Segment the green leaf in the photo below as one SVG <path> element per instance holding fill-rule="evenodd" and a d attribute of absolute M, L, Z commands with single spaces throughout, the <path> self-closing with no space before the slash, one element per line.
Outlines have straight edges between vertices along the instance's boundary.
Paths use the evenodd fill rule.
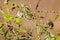
<path fill-rule="evenodd" d="M 48 36 L 45 36 L 44 40 L 49 40 Z"/>
<path fill-rule="evenodd" d="M 56 40 L 60 40 L 60 37 L 57 37 Z"/>
<path fill-rule="evenodd" d="M 49 27 L 49 26 L 41 24 L 37 26 L 40 28 L 43 28 L 48 29 Z"/>
<path fill-rule="evenodd" d="M 3 28 L 4 24 L 0 24 L 0 32 Z"/>
<path fill-rule="evenodd" d="M 6 13 L 5 15 L 4 13 L 4 19 L 7 21 L 11 20 L 13 18 L 10 14 Z"/>
<path fill-rule="evenodd" d="M 43 31 L 47 34 L 49 34 L 51 33 L 47 30 L 45 30 Z"/>
<path fill-rule="evenodd" d="M 23 20 L 19 18 L 15 18 L 14 21 L 16 24 L 21 25 L 22 21 Z"/>
<path fill-rule="evenodd" d="M 26 30 L 22 29 L 18 29 L 17 32 L 19 33 L 26 32 Z"/>
<path fill-rule="evenodd" d="M 51 40 L 55 40 L 56 39 L 55 36 L 50 37 Z"/>
<path fill-rule="evenodd" d="M 55 19 L 60 18 L 60 14 L 58 15 L 57 15 Z"/>
<path fill-rule="evenodd" d="M 33 16 L 32 13 L 28 13 L 28 16 L 32 17 Z"/>
<path fill-rule="evenodd" d="M 41 28 L 45 27 L 41 24 L 39 25 L 36 26 L 40 28 Z"/>

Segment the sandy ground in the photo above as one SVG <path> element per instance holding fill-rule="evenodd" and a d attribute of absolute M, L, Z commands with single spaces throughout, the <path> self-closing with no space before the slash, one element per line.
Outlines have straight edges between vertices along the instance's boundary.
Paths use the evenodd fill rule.
<path fill-rule="evenodd" d="M 52 20 L 55 22 L 54 23 L 54 29 L 50 30 L 55 36 L 59 37 L 60 36 L 56 34 L 59 32 L 60 32 L 60 19 L 55 20 L 55 21 L 54 20 L 54 19 L 56 16 L 56 15 L 60 13 L 60 0 L 40 0 L 39 4 L 37 5 L 39 5 L 36 11 L 36 9 L 35 9 L 37 4 L 39 0 L 9 0 L 11 1 L 10 4 L 12 4 L 12 2 L 16 2 L 19 6 L 21 4 L 25 4 L 29 7 L 30 7 L 32 12 L 35 13 L 38 11 L 41 11 L 40 15 L 44 16 L 45 17 L 44 22 L 46 22 L 47 23 L 49 19 Z M 27 28 L 31 26 L 31 24 L 32 23 L 34 22 L 30 21 L 29 22 L 32 22 L 29 24 L 25 19 L 26 22 L 24 22 L 24 26 L 28 26 Z M 14 16 L 15 16 L 17 11 L 19 11 L 17 9 L 12 12 L 10 13 Z M 0 0 L 0 6 L 1 8 L 4 4 L 3 5 L 3 0 Z M 0 20 L 2 23 L 2 17 L 1 19 L 2 15 L 0 13 Z M 5 7 L 4 10 L 6 10 Z M 27 24 L 28 24 L 29 25 L 27 25 Z"/>

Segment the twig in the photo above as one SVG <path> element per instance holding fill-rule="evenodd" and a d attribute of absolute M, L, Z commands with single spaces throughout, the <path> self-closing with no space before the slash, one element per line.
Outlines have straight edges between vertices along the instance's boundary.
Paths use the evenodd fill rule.
<path fill-rule="evenodd" d="M 39 6 L 40 0 L 38 0 L 38 2 L 35 9 L 36 9 L 36 11 Z"/>

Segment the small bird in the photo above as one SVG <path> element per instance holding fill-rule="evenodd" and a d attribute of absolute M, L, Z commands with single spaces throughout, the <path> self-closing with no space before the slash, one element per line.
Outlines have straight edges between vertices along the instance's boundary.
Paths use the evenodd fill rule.
<path fill-rule="evenodd" d="M 53 29 L 54 25 L 54 23 L 50 20 L 49 20 L 48 24 L 51 28 L 49 29 Z"/>

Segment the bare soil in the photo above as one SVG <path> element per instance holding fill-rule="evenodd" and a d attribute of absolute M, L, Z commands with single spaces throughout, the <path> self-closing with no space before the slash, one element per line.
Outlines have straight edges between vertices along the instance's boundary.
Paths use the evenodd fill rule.
<path fill-rule="evenodd" d="M 35 8 L 36 8 L 36 6 L 39 0 L 10 0 L 10 2 L 9 2 L 9 7 L 13 2 L 16 2 L 18 5 L 21 5 L 21 4 L 26 4 L 29 8 L 31 8 L 31 10 L 32 12 L 37 14 L 37 11 L 40 11 L 41 13 L 39 15 L 41 15 L 44 16 L 45 18 L 44 18 L 44 22 L 47 23 L 49 19 L 52 20 L 54 22 L 54 28 L 53 29 L 49 29 L 56 37 L 60 37 L 60 35 L 57 35 L 58 32 L 60 32 L 60 19 L 57 19 L 54 21 L 54 19 L 56 17 L 56 15 L 60 13 L 60 0 L 40 0 L 39 4 L 38 4 L 39 5 L 38 7 L 37 10 Z M 37 19 L 35 21 L 32 21 L 32 20 L 23 20 L 23 23 L 21 28 L 27 29 L 29 31 L 32 28 L 33 32 L 35 38 L 37 34 L 36 33 L 35 27 L 34 27 L 35 25 L 33 25 L 39 23 L 39 20 Z M 11 14 L 14 16 L 16 15 L 16 13 L 17 13 L 18 9 L 16 9 L 14 11 L 10 11 Z M 4 5 L 3 3 L 4 3 L 4 0 L 0 0 L 0 9 Z M 0 14 L 0 22 L 3 22 L 2 14 Z M 2 37 L 0 37 L 1 40 L 3 40 L 3 38 Z M 3 9 L 6 12 L 6 9 L 5 8 Z M 35 40 L 34 38 L 33 40 Z M 35 23 L 33 24 L 33 23 Z"/>

